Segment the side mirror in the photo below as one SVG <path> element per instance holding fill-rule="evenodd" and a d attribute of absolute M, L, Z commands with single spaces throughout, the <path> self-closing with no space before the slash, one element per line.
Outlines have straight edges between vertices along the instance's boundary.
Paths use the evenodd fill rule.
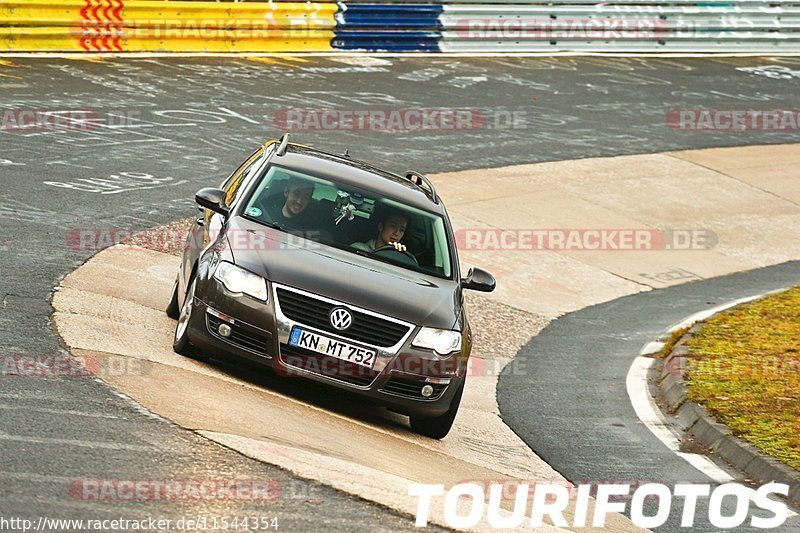
<path fill-rule="evenodd" d="M 223 190 L 214 188 L 204 188 L 197 192 L 195 196 L 195 201 L 201 206 L 227 217 L 229 213 L 229 209 L 226 204 L 225 199 L 226 195 Z"/>
<path fill-rule="evenodd" d="M 488 272 L 479 268 L 470 268 L 465 278 L 462 278 L 461 283 L 462 288 L 484 292 L 492 292 L 496 286 L 496 279 Z"/>

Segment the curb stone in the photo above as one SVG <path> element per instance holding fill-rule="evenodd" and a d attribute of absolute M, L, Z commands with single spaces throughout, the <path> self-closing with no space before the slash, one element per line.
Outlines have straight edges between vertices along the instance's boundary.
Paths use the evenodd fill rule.
<path fill-rule="evenodd" d="M 685 380 L 687 360 L 691 357 L 687 343 L 703 326 L 705 322 L 698 322 L 677 341 L 669 355 L 665 358 L 658 382 L 658 387 L 670 410 L 677 418 L 681 429 L 691 434 L 705 446 L 759 484 L 775 482 L 789 485 L 788 501 L 796 505 L 800 504 L 800 473 L 772 457 L 765 454 L 751 444 L 735 436 L 727 426 L 718 422 L 704 406 L 687 401 L 688 388 Z"/>

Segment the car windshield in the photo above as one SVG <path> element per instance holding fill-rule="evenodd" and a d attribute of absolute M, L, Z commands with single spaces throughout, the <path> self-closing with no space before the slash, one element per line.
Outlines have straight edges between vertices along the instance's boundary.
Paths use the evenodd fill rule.
<path fill-rule="evenodd" d="M 306 174 L 276 165 L 271 165 L 251 195 L 242 212 L 243 217 L 289 232 L 300 234 L 307 239 L 382 261 L 447 279 L 452 277 L 450 254 L 445 223 L 442 216 L 411 206 L 390 198 L 384 198 L 371 191 Z M 397 243 L 406 250 L 400 252 L 393 243 Z"/>

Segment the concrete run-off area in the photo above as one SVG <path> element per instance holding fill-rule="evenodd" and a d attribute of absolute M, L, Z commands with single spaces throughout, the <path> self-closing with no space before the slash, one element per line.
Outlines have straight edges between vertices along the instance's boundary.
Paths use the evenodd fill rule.
<path fill-rule="evenodd" d="M 410 515 L 416 512 L 416 499 L 406 495 L 411 482 L 452 485 L 462 481 L 526 480 L 556 483 L 564 478 L 533 453 L 501 420 L 495 398 L 497 374 L 528 339 L 558 315 L 627 295 L 800 258 L 800 239 L 791 230 L 800 226 L 800 191 L 796 171 L 800 162 L 800 145 L 771 145 L 588 159 L 456 172 L 431 176 L 454 221 L 463 266 L 484 266 L 498 277 L 498 289 L 490 295 L 471 295 L 468 301 L 477 340 L 462 407 L 452 433 L 442 441 L 432 441 L 410 433 L 403 418 L 363 406 L 320 387 L 277 380 L 222 363 L 204 364 L 177 356 L 170 347 L 175 323 L 163 313 L 179 261 L 176 255 L 134 246 L 115 246 L 100 253 L 65 279 L 53 297 L 55 327 L 74 355 L 105 361 L 112 359 L 136 360 L 135 371 L 104 372 L 127 365 L 99 364 L 99 377 L 157 414 L 239 452 Z M 618 515 L 609 518 L 607 530 L 632 531 L 637 529 L 627 518 Z M 432 509 L 432 522 L 444 524 L 441 507 Z"/>

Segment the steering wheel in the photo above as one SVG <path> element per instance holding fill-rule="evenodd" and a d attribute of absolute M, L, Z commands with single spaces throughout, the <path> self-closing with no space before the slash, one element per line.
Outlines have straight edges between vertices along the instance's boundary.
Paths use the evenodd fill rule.
<path fill-rule="evenodd" d="M 416 257 L 407 250 L 402 252 L 396 249 L 393 245 L 389 244 L 376 249 L 372 253 L 376 255 L 380 255 L 392 257 L 395 260 L 400 263 L 415 266 L 419 266 Z"/>

